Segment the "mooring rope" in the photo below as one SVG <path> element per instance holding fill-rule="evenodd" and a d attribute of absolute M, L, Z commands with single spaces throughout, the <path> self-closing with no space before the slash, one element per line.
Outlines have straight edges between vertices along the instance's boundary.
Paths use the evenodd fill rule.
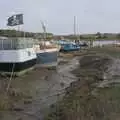
<path fill-rule="evenodd" d="M 10 87 L 12 80 L 14 72 L 15 64 L 16 63 L 13 63 L 12 70 L 9 81 L 7 88 L 7 94 L 8 92 L 8 91 Z"/>

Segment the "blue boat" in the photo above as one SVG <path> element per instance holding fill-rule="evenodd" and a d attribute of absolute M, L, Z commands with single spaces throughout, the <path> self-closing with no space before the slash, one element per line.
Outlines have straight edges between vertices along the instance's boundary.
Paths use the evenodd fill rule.
<path fill-rule="evenodd" d="M 72 51 L 79 51 L 80 50 L 80 46 L 74 43 L 75 44 L 71 43 L 67 43 L 65 44 L 61 44 L 61 50 L 60 48 L 61 53 L 63 50 L 64 52 L 67 51 L 65 52 Z"/>
<path fill-rule="evenodd" d="M 61 46 L 63 44 L 68 44 L 68 42 L 64 40 L 60 40 L 52 42 L 54 43 Z"/>
<path fill-rule="evenodd" d="M 80 50 L 80 45 L 75 43 L 75 42 L 68 41 L 64 40 L 59 40 L 54 42 L 57 42 L 55 43 L 61 46 L 60 49 L 61 52 L 65 51 L 63 52 L 68 51 L 66 52 L 71 51 L 76 51 Z"/>

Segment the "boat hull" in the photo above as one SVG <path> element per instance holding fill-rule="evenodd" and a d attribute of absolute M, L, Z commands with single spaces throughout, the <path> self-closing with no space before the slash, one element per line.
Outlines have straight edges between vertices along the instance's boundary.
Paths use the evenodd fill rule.
<path fill-rule="evenodd" d="M 0 63 L 0 72 L 12 72 L 14 69 L 14 72 L 18 72 L 28 69 L 32 67 L 36 64 L 36 59 L 31 59 L 31 60 L 23 62 L 17 63 Z"/>
<path fill-rule="evenodd" d="M 80 46 L 67 45 L 62 45 L 61 49 L 60 50 L 61 53 L 62 51 L 64 52 L 67 51 L 65 52 L 74 51 L 79 51 L 80 50 Z"/>
<path fill-rule="evenodd" d="M 37 52 L 37 66 L 40 67 L 53 67 L 57 66 L 58 50 L 57 49 L 53 49 L 53 51 L 51 48 L 50 50 L 46 50 L 42 51 L 41 50 Z"/>
<path fill-rule="evenodd" d="M 77 48 L 75 49 L 60 49 L 60 52 L 64 52 L 75 51 L 79 51 L 81 49 Z"/>
<path fill-rule="evenodd" d="M 0 73 L 11 74 L 11 72 L 18 73 L 23 72 L 21 71 L 25 71 L 24 73 L 26 72 L 35 66 L 36 62 L 37 59 L 36 54 L 33 49 L 34 48 L 25 48 L 27 49 L 12 50 L 1 50 L 0 55 Z"/>

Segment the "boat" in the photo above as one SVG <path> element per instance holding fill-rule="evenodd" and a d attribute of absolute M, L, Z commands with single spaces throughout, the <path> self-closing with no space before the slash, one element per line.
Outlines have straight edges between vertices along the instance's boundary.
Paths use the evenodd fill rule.
<path fill-rule="evenodd" d="M 80 41 L 80 36 L 79 39 L 76 33 L 76 16 L 74 16 L 74 35 L 76 38 L 74 41 L 75 44 L 80 46 L 82 48 L 83 47 L 87 47 L 88 46 L 86 42 L 84 42 Z"/>
<path fill-rule="evenodd" d="M 66 52 L 71 51 L 76 51 L 80 50 L 80 46 L 77 44 L 71 41 L 63 40 L 58 40 L 57 42 L 56 40 L 56 45 L 57 43 L 60 47 L 60 52 L 62 52 L 65 51 L 63 52 L 68 51 Z"/>
<path fill-rule="evenodd" d="M 35 52 L 33 48 L 33 40 L 30 38 L 14 38 L 0 37 L 0 73 L 3 74 L 10 74 L 14 72 L 15 75 L 19 75 L 24 73 L 34 68 L 34 65 L 35 67 L 37 57 Z"/>
<path fill-rule="evenodd" d="M 78 44 L 72 43 L 64 43 L 66 44 L 61 44 L 61 48 L 60 51 L 63 52 L 75 51 L 79 51 L 80 50 L 80 46 Z"/>
<path fill-rule="evenodd" d="M 78 43 L 80 46 L 81 47 L 88 47 L 88 44 L 85 42 L 80 42 L 82 41 L 78 42 Z"/>
<path fill-rule="evenodd" d="M 61 46 L 61 47 L 60 51 L 63 52 L 75 51 L 79 51 L 80 49 L 80 45 L 77 43 L 73 42 L 69 40 L 60 40 L 59 43 Z M 76 36 L 76 26 L 75 27 L 76 24 L 75 23 L 76 19 L 74 15 L 74 36 Z M 76 38 L 77 38 L 78 37 L 76 37 Z"/>
<path fill-rule="evenodd" d="M 61 46 L 57 40 L 51 40 L 51 44 L 55 45 L 57 48 L 59 52 L 61 48 Z"/>
<path fill-rule="evenodd" d="M 37 57 L 37 63 L 36 67 L 38 68 L 39 67 L 56 68 L 57 66 L 58 61 L 57 63 L 57 61 L 59 49 L 58 48 L 55 44 L 53 44 L 49 41 L 46 40 L 47 36 L 46 29 L 46 27 L 42 21 L 41 22 L 41 23 L 43 31 L 43 40 L 39 40 L 39 39 L 37 40 L 35 46 L 34 44 L 34 49 L 36 53 Z"/>
<path fill-rule="evenodd" d="M 52 68 L 56 68 L 58 63 L 57 59 L 58 57 L 59 50 L 56 46 L 52 44 L 48 41 L 38 41 L 40 42 L 35 45 L 34 46 L 35 51 L 37 56 L 37 62 L 36 66 L 37 68 L 40 67 Z"/>

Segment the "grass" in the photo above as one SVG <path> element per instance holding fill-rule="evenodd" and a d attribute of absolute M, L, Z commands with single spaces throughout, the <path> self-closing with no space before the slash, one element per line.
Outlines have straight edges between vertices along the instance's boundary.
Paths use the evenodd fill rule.
<path fill-rule="evenodd" d="M 56 106 L 53 110 L 52 108 L 52 114 L 48 114 L 50 115 L 46 117 L 45 120 L 117 120 L 117 119 L 119 120 L 120 116 L 119 112 L 120 110 L 120 95 L 119 93 L 120 87 L 116 88 L 112 88 L 111 90 L 108 88 L 103 90 L 99 92 L 99 96 L 93 96 L 91 95 L 87 86 L 85 88 L 85 86 L 83 87 L 75 92 L 75 91 L 73 92 L 61 102 L 58 104 Z M 117 102 L 116 100 L 117 98 Z"/>
<path fill-rule="evenodd" d="M 109 101 L 114 102 L 114 100 L 117 104 L 118 102 L 119 104 L 116 105 L 120 105 L 120 94 L 119 95 L 120 90 L 120 86 L 114 86 L 112 87 L 100 89 L 98 90 L 99 96 L 100 97 L 105 98 L 103 99 L 108 99 Z"/>
<path fill-rule="evenodd" d="M 11 101 L 8 96 L 4 95 L 1 94 L 0 97 L 0 111 L 8 110 L 12 108 L 11 103 Z"/>
<path fill-rule="evenodd" d="M 106 46 L 104 47 L 103 47 L 99 48 L 101 47 L 92 48 L 87 52 L 89 53 L 93 53 L 100 54 L 98 53 L 106 54 L 112 57 L 116 58 L 120 58 L 120 47 L 110 46 Z"/>
<path fill-rule="evenodd" d="M 44 119 L 47 120 L 119 120 L 120 118 L 120 113 L 119 115 L 120 107 L 120 96 L 119 92 L 120 90 L 120 86 L 109 88 L 100 89 L 98 92 L 99 93 L 98 96 L 94 96 L 91 94 L 90 93 L 88 86 L 84 86 L 80 89 L 78 89 L 76 90 L 71 92 L 71 94 L 64 98 L 62 102 L 57 103 L 55 107 L 51 109 L 52 114 L 50 114 Z"/>
<path fill-rule="evenodd" d="M 88 56 L 80 61 L 81 65 L 82 64 L 80 68 L 79 67 L 74 71 L 71 72 L 76 75 L 79 79 L 80 78 L 76 85 L 73 87 L 70 86 L 67 93 L 66 94 L 62 101 L 58 101 L 50 110 L 51 110 L 49 114 L 47 116 L 46 114 L 45 120 L 119 120 L 120 118 L 120 97 L 119 90 L 120 92 L 120 87 L 119 85 L 115 86 L 114 85 L 106 88 L 100 88 L 97 90 L 97 94 L 92 95 L 92 90 L 93 92 L 95 88 L 96 90 L 96 86 L 92 86 L 95 84 L 93 83 L 99 83 L 97 82 L 103 79 L 101 79 L 102 73 L 102 69 L 106 69 L 105 65 L 109 59 L 105 59 L 107 55 L 111 57 L 118 58 L 120 57 L 120 48 L 118 47 L 114 47 L 106 46 L 108 47 L 96 48 L 92 48 L 86 53 L 91 56 L 90 57 Z M 94 57 L 97 55 L 97 58 L 101 58 L 103 59 L 97 61 L 94 59 L 93 62 L 91 62 L 92 58 L 96 58 Z M 102 57 L 98 57 L 99 56 L 101 56 L 102 54 Z"/>

